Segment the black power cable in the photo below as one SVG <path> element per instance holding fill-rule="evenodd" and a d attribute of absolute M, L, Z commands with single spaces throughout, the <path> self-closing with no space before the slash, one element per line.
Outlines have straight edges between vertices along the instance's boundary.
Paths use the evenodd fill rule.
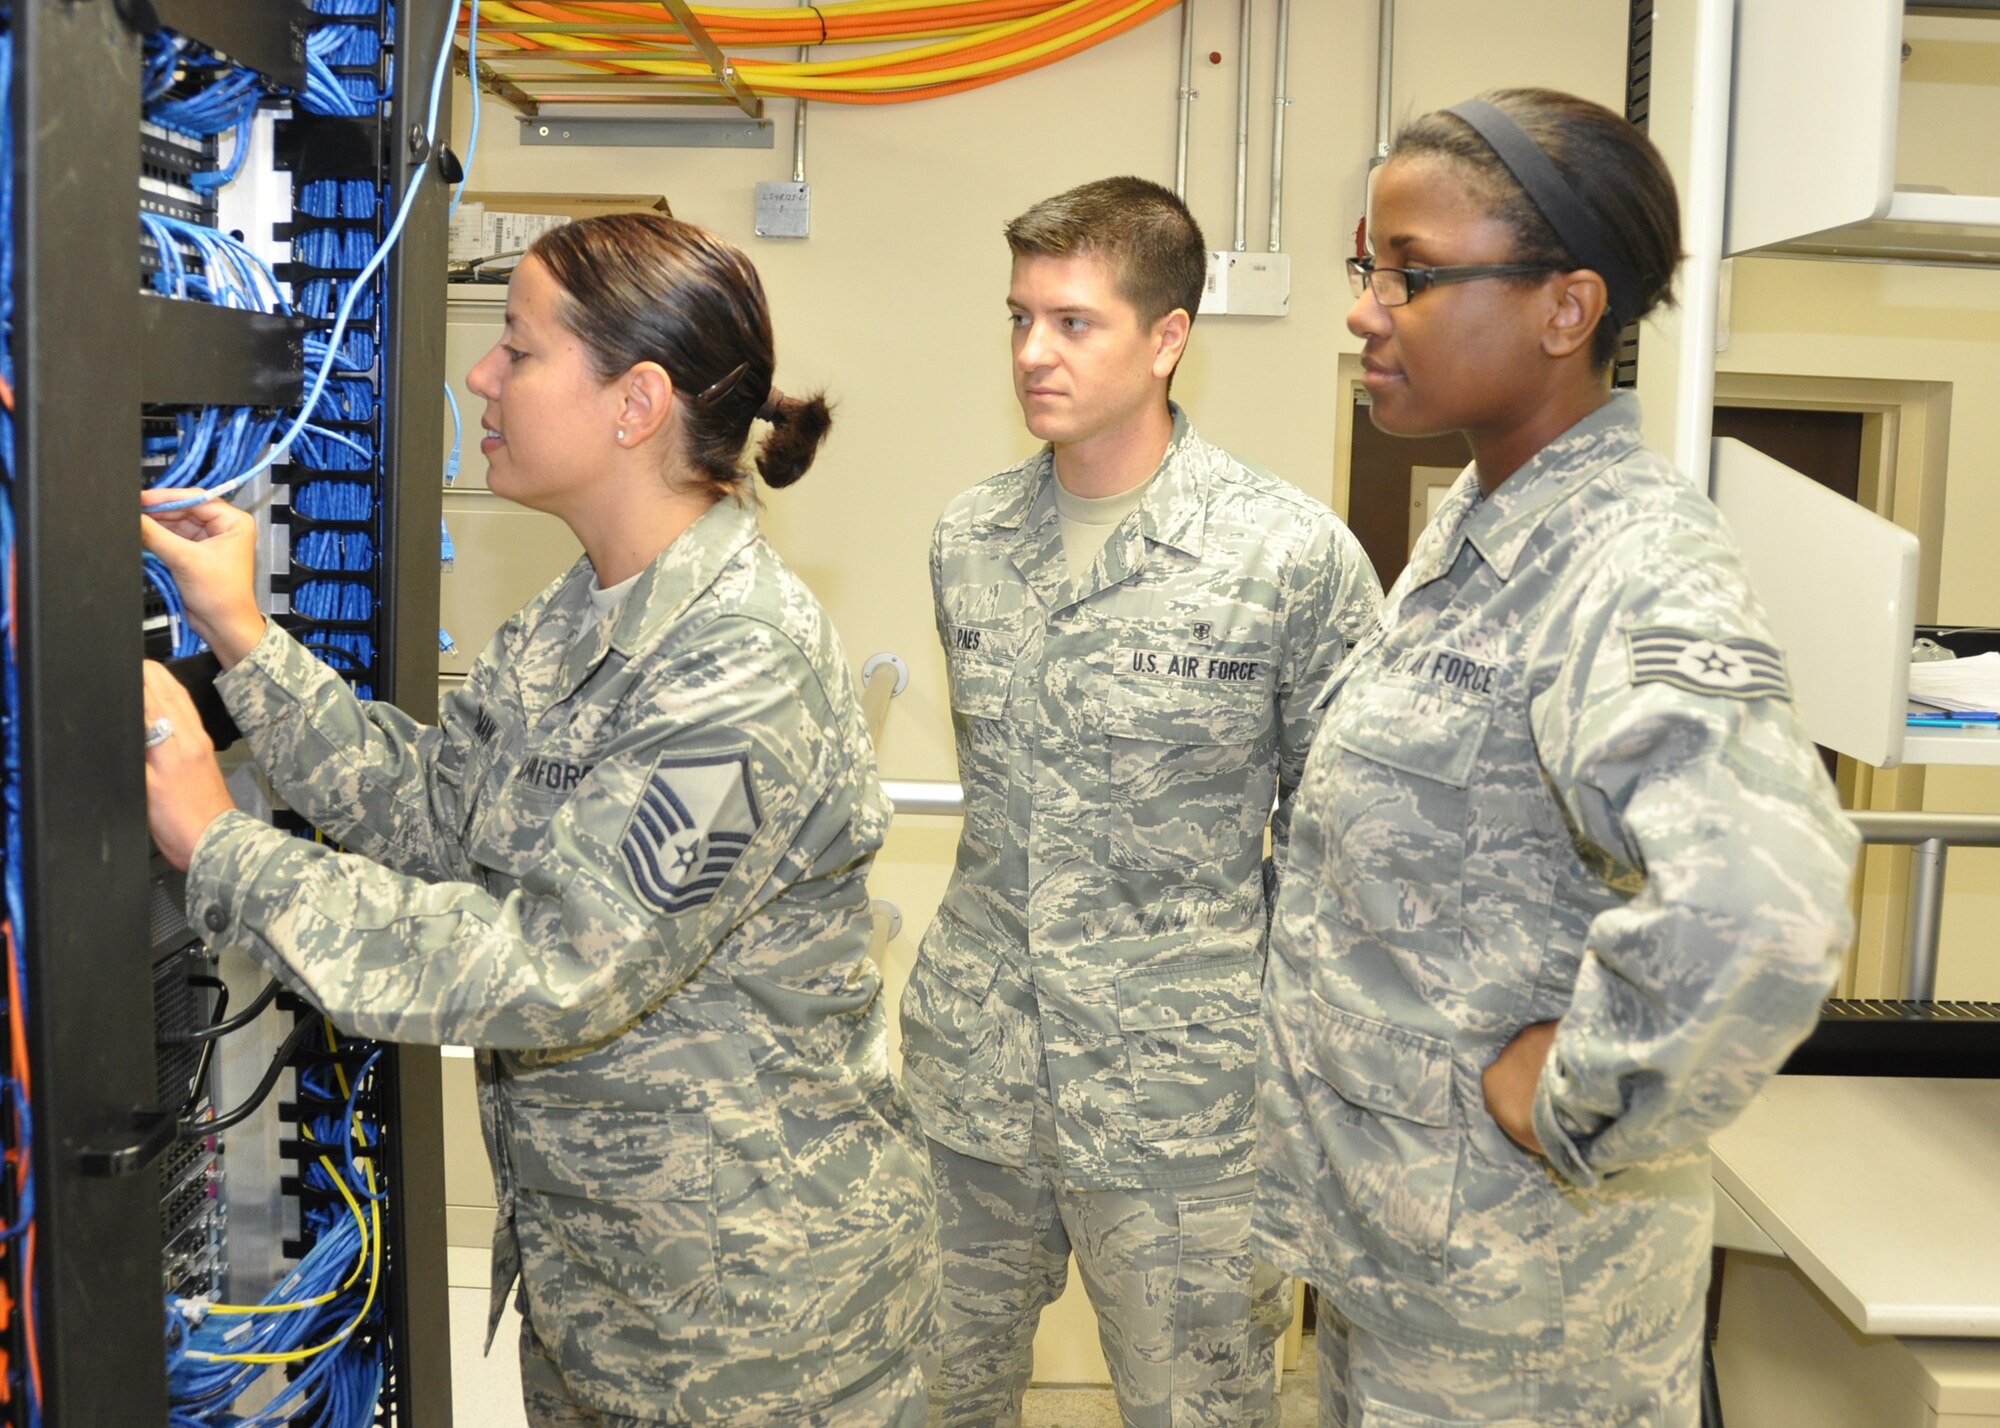
<path fill-rule="evenodd" d="M 225 1020 L 219 1019 L 226 1006 L 226 992 L 219 998 L 216 1010 L 217 1020 L 209 1026 L 175 1039 L 168 1044 L 183 1044 L 199 1042 L 210 1042 L 240 1030 L 258 1017 L 274 1001 L 281 990 L 281 983 L 274 977 L 258 995 L 249 1006 L 236 1016 Z M 215 979 L 189 978 L 194 981 L 221 986 Z"/>
<path fill-rule="evenodd" d="M 189 1140 L 223 1132 L 246 1120 L 257 1111 L 274 1089 L 280 1076 L 290 1065 L 292 1059 L 322 1025 L 321 1018 L 314 1013 L 301 1018 L 280 1047 L 257 1086 L 240 1105 L 207 1120 L 180 1120 L 177 1131 L 177 1139 Z"/>

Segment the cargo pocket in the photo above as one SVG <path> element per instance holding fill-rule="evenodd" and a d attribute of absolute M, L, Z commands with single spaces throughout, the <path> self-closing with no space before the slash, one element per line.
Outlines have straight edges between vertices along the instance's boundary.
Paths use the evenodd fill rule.
<path fill-rule="evenodd" d="M 1097 700 L 1106 741 L 1106 769 L 1111 799 L 1107 855 L 1113 866 L 1144 869 L 1188 868 L 1243 860 L 1247 849 L 1261 850 L 1262 831 L 1269 814 L 1271 761 L 1264 739 L 1275 727 L 1267 686 L 1212 685 L 1133 675 L 1100 685 Z"/>
<path fill-rule="evenodd" d="M 1351 1013 L 1313 996 L 1308 1013 L 1312 1018 L 1309 1080 L 1304 1083 L 1309 1113 L 1360 1248 L 1386 1265 L 1436 1279 L 1442 1272 L 1460 1168 L 1461 1138 L 1452 1122 L 1452 1056 L 1448 1042 Z"/>
<path fill-rule="evenodd" d="M 1149 1141 L 1223 1137 L 1247 1134 L 1252 1126 L 1262 958 L 1233 954 L 1226 957 L 1181 962 L 1124 975 L 1117 981 L 1118 1022 L 1126 1052 L 1139 1137 Z"/>
<path fill-rule="evenodd" d="M 697 1113 L 670 1114 L 629 1109 L 541 1106 L 516 1102 L 512 1109 L 513 1136 L 510 1151 L 518 1196 L 517 1221 L 524 1239 L 524 1267 L 537 1311 L 548 1310 L 564 1338 L 581 1331 L 566 1311 L 572 1303 L 584 1308 L 603 1295 L 591 1289 L 592 1280 L 609 1286 L 664 1332 L 714 1322 L 720 1311 L 714 1207 L 714 1158 L 708 1117 Z"/>
<path fill-rule="evenodd" d="M 1265 1421 L 1276 1389 L 1272 1348 L 1290 1321 L 1289 1283 L 1276 1269 L 1254 1257 L 1249 1244 L 1253 1194 L 1247 1193 L 1181 1201 L 1177 1207 L 1179 1239 L 1173 1315 L 1174 1354 L 1170 1379 L 1171 1428 L 1199 1428 L 1203 1425 Z"/>

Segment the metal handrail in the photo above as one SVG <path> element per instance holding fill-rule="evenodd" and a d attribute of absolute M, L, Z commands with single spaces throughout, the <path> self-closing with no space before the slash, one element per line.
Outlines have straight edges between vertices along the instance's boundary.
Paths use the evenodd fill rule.
<path fill-rule="evenodd" d="M 1945 863 L 1948 846 L 2000 847 L 2000 816 L 1920 812 L 1850 811 L 1848 815 L 1868 845 L 1910 845 L 1912 852 L 1908 898 L 1906 982 L 1907 995 L 1914 1000 L 1934 1001 L 1945 886 Z"/>
<path fill-rule="evenodd" d="M 1862 810 L 1847 812 L 1865 844 L 1913 847 L 1909 895 L 1906 982 L 1909 998 L 1928 1001 L 1934 999 L 1943 905 L 1946 852 L 1949 846 L 2000 847 L 2000 817 L 1983 815 Z M 884 780 L 883 787 L 900 815 L 963 816 L 964 790 L 956 781 Z"/>

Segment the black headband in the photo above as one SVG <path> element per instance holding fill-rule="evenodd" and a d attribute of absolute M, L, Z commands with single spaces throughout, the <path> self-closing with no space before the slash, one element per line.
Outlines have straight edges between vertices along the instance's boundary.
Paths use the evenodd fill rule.
<path fill-rule="evenodd" d="M 1595 271 L 1606 284 L 1608 309 L 1615 325 L 1621 326 L 1640 310 L 1638 284 L 1606 238 L 1603 228 L 1538 144 L 1514 120 L 1488 101 L 1473 99 L 1445 110 L 1465 122 L 1489 145 L 1551 227 L 1560 243 L 1583 267 Z"/>

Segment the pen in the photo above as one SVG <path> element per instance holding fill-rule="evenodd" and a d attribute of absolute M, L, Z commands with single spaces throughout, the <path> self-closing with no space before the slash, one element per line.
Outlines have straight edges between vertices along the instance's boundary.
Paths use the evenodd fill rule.
<path fill-rule="evenodd" d="M 2000 734 L 2000 722 L 1966 718 L 1938 718 L 1910 716 L 1906 720 L 1906 727 L 1919 730 L 1942 729 L 1969 729 Z"/>

